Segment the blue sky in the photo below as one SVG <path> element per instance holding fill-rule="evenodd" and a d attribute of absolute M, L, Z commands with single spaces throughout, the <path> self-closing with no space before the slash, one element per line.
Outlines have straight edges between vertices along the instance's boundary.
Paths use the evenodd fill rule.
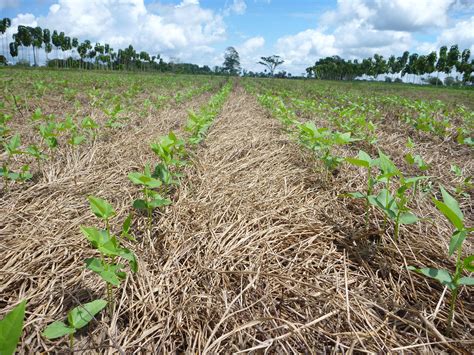
<path fill-rule="evenodd" d="M 240 53 L 242 66 L 249 70 L 262 70 L 257 63 L 260 56 L 278 54 L 286 60 L 283 69 L 298 75 L 322 56 L 337 55 L 350 59 L 367 57 L 377 53 L 387 56 L 391 54 L 399 55 L 405 50 L 426 53 L 443 45 L 459 44 L 461 48 L 470 48 L 474 54 L 474 0 L 342 0 L 336 1 L 240 0 L 64 0 L 0 0 L 0 17 L 11 17 L 13 25 L 8 34 L 12 34 L 18 24 L 46 27 L 56 29 L 80 40 L 88 39 L 94 42 L 109 43 L 116 49 L 132 43 L 137 50 L 145 50 L 154 54 L 159 53 L 167 59 L 219 66 L 223 59 L 223 52 L 227 46 L 234 46 Z"/>

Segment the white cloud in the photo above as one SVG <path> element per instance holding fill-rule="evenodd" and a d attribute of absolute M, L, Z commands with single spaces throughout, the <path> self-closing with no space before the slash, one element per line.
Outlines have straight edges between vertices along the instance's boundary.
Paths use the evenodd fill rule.
<path fill-rule="evenodd" d="M 265 39 L 261 36 L 256 36 L 248 39 L 241 44 L 236 46 L 236 50 L 238 51 L 241 61 L 241 67 L 247 70 L 252 71 L 257 71 L 262 70 L 257 63 L 259 61 L 260 57 L 264 55 L 262 51 L 263 51 L 265 44 Z"/>
<path fill-rule="evenodd" d="M 228 6 L 226 8 L 224 12 L 227 15 L 231 14 L 229 13 L 234 13 L 238 15 L 242 15 L 246 12 L 247 6 L 245 1 L 243 0 L 232 0 L 232 3 Z"/>
<path fill-rule="evenodd" d="M 276 45 L 277 54 L 282 56 L 285 62 L 282 66 L 283 69 L 298 74 L 308 66 L 314 63 L 315 58 L 336 55 L 340 54 L 340 50 L 335 46 L 336 37 L 331 34 L 327 35 L 318 30 L 309 29 L 304 31 L 300 32 L 295 35 L 290 35 L 279 38 Z"/>
<path fill-rule="evenodd" d="M 458 44 L 461 51 L 462 50 L 468 48 L 474 53 L 474 16 L 471 16 L 469 19 L 462 21 L 457 22 L 453 27 L 443 30 L 437 39 L 438 46 L 447 45 Z"/>
<path fill-rule="evenodd" d="M 247 54 L 252 53 L 261 48 L 265 45 L 265 39 L 261 36 L 257 36 L 249 39 L 239 46 L 238 47 L 240 53 L 243 54 Z"/>
<path fill-rule="evenodd" d="M 226 30 L 222 15 L 212 10 L 201 7 L 198 0 L 184 0 L 177 5 L 164 5 L 157 3 L 146 6 L 143 0 L 90 0 L 86 1 L 68 0 L 59 0 L 51 5 L 47 15 L 36 18 L 32 15 L 19 15 L 12 21 L 15 25 L 20 24 L 31 25 L 32 20 L 40 26 L 61 31 L 72 37 L 78 37 L 80 41 L 88 39 L 93 42 L 108 43 L 115 49 L 122 48 L 132 44 L 137 51 L 144 50 L 152 54 L 161 53 L 165 58 L 176 57 L 183 61 L 192 61 L 198 64 L 206 64 L 208 54 L 213 51 L 212 45 L 222 41 L 226 38 Z"/>

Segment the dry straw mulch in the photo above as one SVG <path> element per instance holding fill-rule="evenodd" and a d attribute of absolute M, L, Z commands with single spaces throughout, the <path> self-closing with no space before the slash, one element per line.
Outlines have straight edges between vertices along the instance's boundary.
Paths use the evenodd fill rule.
<path fill-rule="evenodd" d="M 363 206 L 356 201 L 338 197 L 341 193 L 361 189 L 365 181 L 360 171 L 344 166 L 335 178 L 318 171 L 318 165 L 290 140 L 277 121 L 266 114 L 254 99 L 237 87 L 228 100 L 205 141 L 195 152 L 182 183 L 173 197 L 174 204 L 161 213 L 156 213 L 153 231 L 146 234 L 144 220 L 137 217 L 134 226 L 139 242 L 129 244 L 139 258 L 139 273 L 128 278 L 116 293 L 116 314 L 111 320 L 105 313 L 77 337 L 77 350 L 81 352 L 161 353 L 180 352 L 207 353 L 265 351 L 272 353 L 305 352 L 385 352 L 392 351 L 425 352 L 444 351 L 466 353 L 473 351 L 472 330 L 474 310 L 472 297 L 466 289 L 461 292 L 451 338 L 446 335 L 447 304 L 448 296 L 437 283 L 409 273 L 405 268 L 408 264 L 453 267 L 446 257 L 450 228 L 427 199 L 418 202 L 417 213 L 436 222 L 402 228 L 400 244 L 391 242 L 391 230 L 381 231 L 380 216 L 375 215 L 369 233 L 363 227 Z M 12 193 L 1 203 L 1 307 L 26 297 L 29 301 L 26 328 L 21 347 L 22 352 L 67 350 L 66 339 L 50 343 L 39 335 L 48 323 L 65 316 L 68 308 L 104 295 L 104 286 L 95 275 L 83 268 L 82 260 L 93 254 L 79 231 L 79 224 L 95 224 L 84 197 L 92 193 L 110 200 L 118 208 L 120 221 L 125 217 L 137 190 L 126 180 L 126 174 L 152 159 L 146 142 L 152 135 L 129 132 L 101 147 L 91 148 L 75 187 L 71 177 Z M 185 112 L 170 110 L 147 125 L 161 124 L 160 133 L 166 133 L 174 120 L 184 121 Z"/>

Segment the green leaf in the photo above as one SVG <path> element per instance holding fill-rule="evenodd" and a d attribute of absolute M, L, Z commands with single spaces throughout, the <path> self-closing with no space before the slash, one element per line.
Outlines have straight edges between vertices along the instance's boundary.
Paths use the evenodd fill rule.
<path fill-rule="evenodd" d="M 98 229 L 94 227 L 85 227 L 81 226 L 80 229 L 83 234 L 91 243 L 95 248 L 97 248 L 105 243 L 110 240 L 110 238 L 106 230 Z"/>
<path fill-rule="evenodd" d="M 161 181 L 153 178 L 144 174 L 137 172 L 133 172 L 128 174 L 128 177 L 132 183 L 139 185 L 144 185 L 151 188 L 156 188 L 161 186 L 162 185 Z"/>
<path fill-rule="evenodd" d="M 169 205 L 173 202 L 167 198 L 162 198 L 160 195 L 158 198 L 154 198 L 151 202 L 150 200 L 149 206 L 152 208 L 157 208 Z"/>
<path fill-rule="evenodd" d="M 148 205 L 146 201 L 142 199 L 137 199 L 133 201 L 133 207 L 136 209 L 142 210 L 146 210 L 148 209 Z"/>
<path fill-rule="evenodd" d="M 405 212 L 400 215 L 399 222 L 401 224 L 413 224 L 418 222 L 419 220 L 417 216 L 410 212 Z"/>
<path fill-rule="evenodd" d="M 115 212 L 112 206 L 108 202 L 103 199 L 92 196 L 89 196 L 88 199 L 90 203 L 90 207 L 92 211 L 96 216 L 105 220 L 115 215 Z"/>
<path fill-rule="evenodd" d="M 121 236 L 133 241 L 135 241 L 135 238 L 130 235 L 129 233 L 131 225 L 132 219 L 132 213 L 129 213 L 129 214 L 125 220 L 122 225 L 122 231 Z"/>
<path fill-rule="evenodd" d="M 75 308 L 68 313 L 68 320 L 70 324 L 76 329 L 80 329 L 89 323 L 94 317 L 98 313 L 107 305 L 107 301 L 99 299 L 79 306 Z"/>
<path fill-rule="evenodd" d="M 449 248 L 449 256 L 453 255 L 454 252 L 460 248 L 463 242 L 467 236 L 467 231 L 463 230 L 459 231 L 459 230 L 454 232 L 451 238 Z"/>
<path fill-rule="evenodd" d="M 459 230 L 460 230 L 464 229 L 464 225 L 463 222 L 454 211 L 453 211 L 444 203 L 434 198 L 433 197 L 433 201 L 436 206 L 440 212 L 442 212 L 445 217 Z"/>
<path fill-rule="evenodd" d="M 346 158 L 345 160 L 351 164 L 353 165 L 367 168 L 370 167 L 370 163 L 364 160 L 353 158 Z"/>
<path fill-rule="evenodd" d="M 10 355 L 14 353 L 22 332 L 26 304 L 26 300 L 24 300 L 9 312 L 0 322 L 0 355 Z"/>
<path fill-rule="evenodd" d="M 384 174 L 385 175 L 389 176 L 393 176 L 399 174 L 399 171 L 395 165 L 389 158 L 389 157 L 380 151 L 379 152 L 379 157 L 377 160 L 377 164 Z"/>
<path fill-rule="evenodd" d="M 422 268 L 420 269 L 410 266 L 409 265 L 408 269 L 416 272 L 428 277 L 435 279 L 442 284 L 447 286 L 452 290 L 456 288 L 453 282 L 452 276 L 450 274 L 447 270 L 432 268 Z"/>
<path fill-rule="evenodd" d="M 103 263 L 100 259 L 94 258 L 85 259 L 86 268 L 96 273 L 106 282 L 116 286 L 120 285 L 120 279 L 117 277 L 116 272 L 119 265 L 114 265 Z"/>
<path fill-rule="evenodd" d="M 470 272 L 474 272 L 474 255 L 471 255 L 463 260 L 463 268 L 469 271 Z"/>
<path fill-rule="evenodd" d="M 463 277 L 459 279 L 457 283 L 459 284 L 457 285 L 464 285 L 473 286 L 474 284 L 474 278 L 472 277 Z"/>
<path fill-rule="evenodd" d="M 451 211 L 455 213 L 458 218 L 463 222 L 464 221 L 464 217 L 459 207 L 459 205 L 457 201 L 441 186 L 440 188 L 443 198 L 443 200 L 446 206 L 448 206 Z M 457 228 L 460 229 L 462 228 Z"/>
<path fill-rule="evenodd" d="M 121 248 L 119 253 L 119 257 L 120 256 L 129 261 L 132 272 L 136 273 L 138 270 L 138 265 L 135 254 L 128 249 L 126 248 Z"/>
<path fill-rule="evenodd" d="M 64 322 L 60 321 L 55 321 L 47 326 L 42 335 L 49 339 L 54 339 L 59 338 L 65 335 L 74 334 L 76 330 L 72 327 L 66 325 Z"/>

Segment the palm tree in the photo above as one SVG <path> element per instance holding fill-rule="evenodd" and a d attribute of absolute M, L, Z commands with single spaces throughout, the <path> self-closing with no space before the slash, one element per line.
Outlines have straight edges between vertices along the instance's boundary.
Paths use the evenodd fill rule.
<path fill-rule="evenodd" d="M 435 68 L 437 57 L 437 53 L 434 51 L 433 50 L 426 58 L 426 73 L 430 74 L 434 72 L 437 69 Z M 436 87 L 438 83 L 438 80 L 436 80 Z"/>
<path fill-rule="evenodd" d="M 35 67 L 38 66 L 38 63 L 36 55 L 37 54 L 39 55 L 38 49 L 42 48 L 43 40 L 43 32 L 41 28 L 42 27 L 31 28 L 30 26 L 29 30 L 31 34 L 32 40 L 33 51 L 34 65 Z"/>
<path fill-rule="evenodd" d="M 48 63 L 48 55 L 51 51 L 52 50 L 51 39 L 51 34 L 49 29 L 43 29 L 43 43 L 45 44 L 45 48 L 46 60 Z"/>
<path fill-rule="evenodd" d="M 459 60 L 460 56 L 460 52 L 458 46 L 459 45 L 452 45 L 447 55 L 447 63 L 446 74 L 449 74 L 452 70 L 454 68 L 458 68 L 460 63 Z"/>
<path fill-rule="evenodd" d="M 471 54 L 470 49 L 464 49 L 461 55 L 461 60 L 460 64 L 459 69 L 457 69 L 462 75 L 463 73 L 463 82 L 464 82 L 468 81 L 471 75 L 473 69 L 472 66 L 473 62 L 469 63 L 470 55 Z"/>
<path fill-rule="evenodd" d="M 8 18 L 3 18 L 1 22 L 0 20 L 0 32 L 2 35 L 2 50 L 4 50 L 5 56 L 6 59 L 7 57 L 7 51 L 8 53 L 7 46 L 7 37 L 6 33 L 8 29 L 11 25 L 11 20 Z"/>
<path fill-rule="evenodd" d="M 17 42 L 11 42 L 9 45 L 10 54 L 12 58 L 13 60 L 13 58 L 18 56 L 18 46 Z"/>
<path fill-rule="evenodd" d="M 438 60 L 436 64 L 437 76 L 438 82 L 439 78 L 439 73 L 441 72 L 445 72 L 447 64 L 447 48 L 446 46 L 442 46 L 439 51 L 439 53 Z"/>
<path fill-rule="evenodd" d="M 78 39 L 74 37 L 73 39 L 72 37 L 72 43 L 71 41 L 72 48 L 76 53 L 77 55 L 77 49 L 79 45 L 79 43 Z M 75 59 L 78 57 L 73 58 Z"/>

